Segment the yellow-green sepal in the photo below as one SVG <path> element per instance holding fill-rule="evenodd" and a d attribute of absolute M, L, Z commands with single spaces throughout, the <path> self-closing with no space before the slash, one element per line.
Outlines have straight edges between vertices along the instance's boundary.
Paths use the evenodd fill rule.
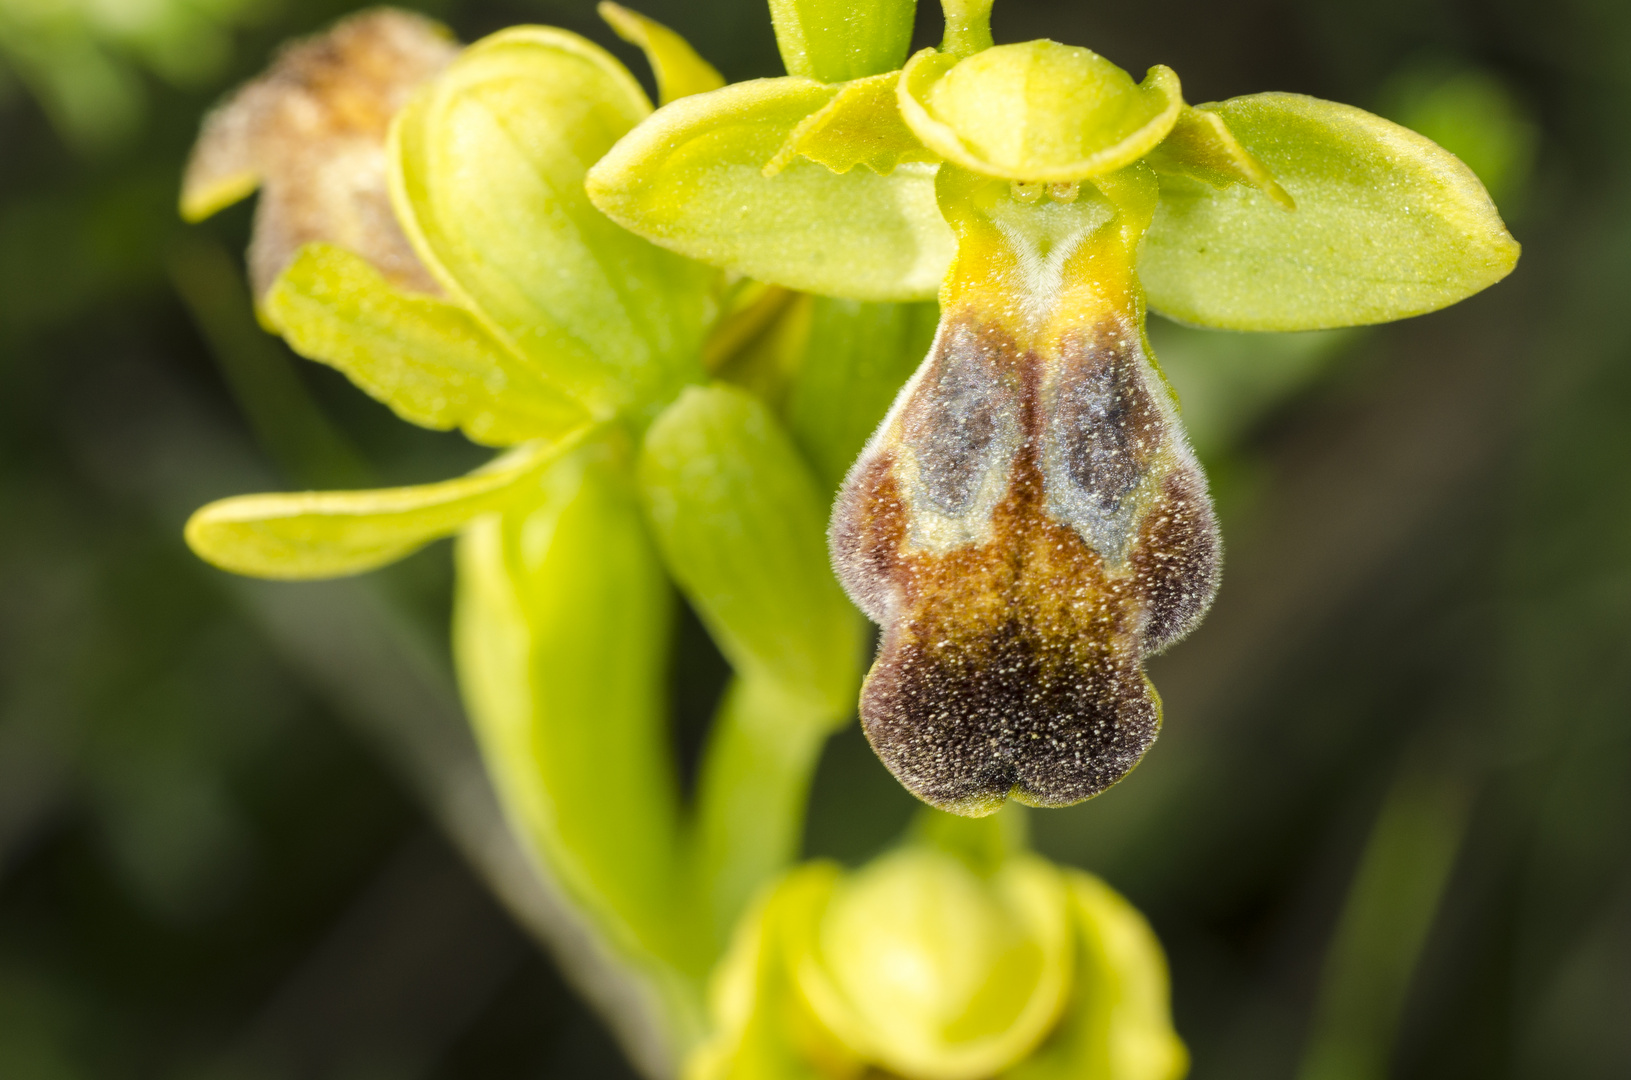
<path fill-rule="evenodd" d="M 1378 323 L 1438 310 L 1483 289 L 1509 274 L 1520 252 L 1478 178 L 1454 156 L 1420 135 L 1361 109 L 1295 94 L 1264 93 L 1201 107 L 1218 114 L 1244 149 L 1266 168 L 1296 203 L 1288 214 L 1264 191 L 1239 183 L 1219 188 L 1197 178 L 1170 172 L 1161 174 L 1161 201 L 1139 257 L 1139 273 L 1151 308 L 1181 321 L 1229 330 L 1292 331 Z"/>
<path fill-rule="evenodd" d="M 211 503 L 194 512 L 185 529 L 185 540 L 197 555 L 221 569 L 254 577 L 288 580 L 322 579 L 362 573 L 398 560 L 429 542 L 454 533 L 474 517 L 503 506 L 536 480 L 540 472 L 577 440 L 576 435 L 554 444 L 543 442 L 521 446 L 466 477 L 432 484 L 376 490 L 261 494 L 231 497 Z"/>
<path fill-rule="evenodd" d="M 1018 181 L 1077 182 L 1120 169 L 1144 156 L 1169 134 L 1183 104 L 1177 75 L 1164 65 L 1151 68 L 1143 84 L 1135 84 L 1125 71 L 1090 50 L 1041 40 L 984 49 L 965 59 L 931 49 L 920 50 L 907 64 L 897 89 L 901 116 L 928 148 L 971 172 Z"/>
<path fill-rule="evenodd" d="M 833 83 L 865 77 L 900 68 L 909 48 L 916 7 L 915 0 L 770 0 L 771 16 L 781 56 L 788 74 Z"/>
<path fill-rule="evenodd" d="M 597 4 L 597 12 L 623 40 L 641 49 L 652 68 L 658 89 L 659 103 L 664 104 L 679 98 L 716 89 L 726 82 L 716 69 L 699 55 L 681 35 L 653 19 L 607 0 Z"/>
<path fill-rule="evenodd" d="M 459 538 L 453 634 L 455 655 L 468 714 L 511 827 L 589 929 L 596 948 L 610 953 L 659 1004 L 674 1054 L 698 1035 L 708 948 L 683 887 L 678 797 L 673 781 L 665 707 L 673 594 L 643 522 L 622 449 L 601 440 L 560 461 L 540 480 L 535 498 L 473 521 Z"/>
<path fill-rule="evenodd" d="M 537 438 L 555 438 L 586 423 L 589 416 L 580 405 L 541 378 L 465 308 L 432 297 L 400 292 L 363 257 L 333 245 L 315 244 L 304 246 L 261 301 L 261 313 L 298 354 L 336 367 L 361 388 L 412 423 L 442 431 L 457 427 L 478 444 L 505 446 Z"/>
<path fill-rule="evenodd" d="M 587 189 L 594 204 L 625 228 L 681 254 L 764 281 L 804 291 L 869 300 L 913 300 L 933 297 L 955 247 L 935 202 L 932 164 L 902 164 L 885 177 L 865 168 L 837 174 L 825 166 L 797 156 L 771 177 L 763 173 L 802 122 L 834 99 L 839 89 L 808 79 L 790 77 L 741 83 L 668 104 L 622 139 L 588 174 Z"/>
<path fill-rule="evenodd" d="M 1131 904 L 1097 878 L 1076 870 L 1064 870 L 1075 941 L 1075 963 L 1072 989 L 1057 1026 L 1035 1052 L 1002 1074 L 1002 1080 L 1076 1080 L 1081 1077 L 1100 1077 L 1118 1080 L 1181 1080 L 1188 1070 L 1188 1054 L 1171 1023 L 1167 969 L 1161 946 L 1145 919 Z"/>
<path fill-rule="evenodd" d="M 450 295 L 477 314 L 498 336 L 597 416 L 665 400 L 685 381 L 701 377 L 697 352 L 712 311 L 713 272 L 622 231 L 589 204 L 582 187 L 586 169 L 651 110 L 634 78 L 604 50 L 570 32 L 518 26 L 472 45 L 400 113 L 391 131 L 390 176 L 393 206 L 420 258 Z"/>
<path fill-rule="evenodd" d="M 638 464 L 639 484 L 651 527 L 668 567 L 735 668 L 751 679 L 769 680 L 809 705 L 830 724 L 845 717 L 854 706 L 862 646 L 863 625 L 831 573 L 824 541 L 827 502 L 786 432 L 763 402 L 738 388 L 718 385 L 688 388 L 653 422 L 645 437 Z"/>

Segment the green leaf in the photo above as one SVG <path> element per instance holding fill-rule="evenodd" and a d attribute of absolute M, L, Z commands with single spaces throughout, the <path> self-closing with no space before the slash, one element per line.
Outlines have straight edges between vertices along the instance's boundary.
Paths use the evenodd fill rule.
<path fill-rule="evenodd" d="M 788 74 L 834 83 L 892 71 L 901 67 L 910 45 L 916 6 L 915 0 L 769 0 L 779 50 Z"/>
<path fill-rule="evenodd" d="M 490 445 L 506 445 L 541 437 L 556 437 L 588 421 L 584 410 L 522 363 L 465 309 L 436 299 L 397 291 L 363 257 L 341 248 L 320 244 L 305 246 L 263 299 L 263 313 L 298 354 L 333 366 L 407 421 L 438 430 L 461 428 L 472 440 Z"/>
<path fill-rule="evenodd" d="M 489 770 L 513 828 L 595 934 L 597 943 L 637 971 L 666 1005 L 677 1050 L 690 1043 L 700 1025 L 700 980 L 710 960 L 706 933 L 698 933 L 679 862 L 679 806 L 673 780 L 665 709 L 672 595 L 622 463 L 605 443 L 594 443 L 545 474 L 535 501 L 475 520 L 458 541 L 454 649 L 466 704 Z"/>
<path fill-rule="evenodd" d="M 669 104 L 625 137 L 589 172 L 588 191 L 596 206 L 626 228 L 682 254 L 768 282 L 810 292 L 872 300 L 926 299 L 934 296 L 954 249 L 954 240 L 934 201 L 934 166 L 904 163 L 886 177 L 861 168 L 839 175 L 813 161 L 795 160 L 769 178 L 763 172 L 802 121 L 832 100 L 838 89 L 806 79 L 787 78 L 741 83 Z"/>
<path fill-rule="evenodd" d="M 216 501 L 195 512 L 186 525 L 185 538 L 196 554 L 222 569 L 255 577 L 292 580 L 328 578 L 356 574 L 393 562 L 435 539 L 452 534 L 472 518 L 504 505 L 535 479 L 539 472 L 577 440 L 570 438 L 559 443 L 526 445 L 502 456 L 483 469 L 459 479 L 420 486 L 373 490 L 244 495 Z"/>
<path fill-rule="evenodd" d="M 906 381 L 928 353 L 939 320 L 938 306 L 933 303 L 895 304 L 820 298 L 815 300 L 804 360 L 788 399 L 788 423 L 794 437 L 828 492 L 835 492 Z"/>
<path fill-rule="evenodd" d="M 1288 331 L 1384 322 L 1436 310 L 1458 301 L 1505 277 L 1520 252 L 1477 177 L 1461 162 L 1428 139 L 1360 109 L 1294 94 L 1266 93 L 1201 107 L 1217 111 L 1245 149 L 1266 167 L 1296 202 L 1296 213 L 1286 213 L 1263 192 L 1238 184 L 1219 189 L 1191 177 L 1163 174 L 1160 205 L 1140 256 L 1139 272 L 1152 308 L 1179 320 L 1222 329 Z"/>
<path fill-rule="evenodd" d="M 483 318 L 492 330 L 551 380 L 585 404 L 596 417 L 668 399 L 681 383 L 701 376 L 697 353 L 711 310 L 713 273 L 622 231 L 590 205 L 582 187 L 585 171 L 651 109 L 629 72 L 599 47 L 565 31 L 522 26 L 501 32 L 471 47 L 400 114 L 392 133 L 392 201 L 417 252 L 447 291 Z"/>
<path fill-rule="evenodd" d="M 768 679 L 837 720 L 854 707 L 862 640 L 860 617 L 842 593 L 830 569 L 825 542 L 826 504 L 791 441 L 762 402 L 735 387 L 688 388 L 649 428 L 639 462 L 639 480 L 650 522 L 667 564 L 733 666 L 750 679 Z"/>
<path fill-rule="evenodd" d="M 1171 1026 L 1167 968 L 1159 942 L 1143 916 L 1117 893 L 1093 876 L 1069 869 L 1065 874 L 1077 942 L 1073 985 L 1060 1022 L 1037 1052 L 1002 1074 L 1003 1080 L 1074 1080 L 1081 1077 L 1112 1077 L 1118 1080 L 1180 1080 L 1188 1070 L 1188 1054 Z"/>
<path fill-rule="evenodd" d="M 693 49 L 682 36 L 655 20 L 606 0 L 597 5 L 597 11 L 621 38 L 644 52 L 656 78 L 660 103 L 665 104 L 679 98 L 716 89 L 726 84 L 724 78 Z"/>
<path fill-rule="evenodd" d="M 902 73 L 897 96 L 902 117 L 927 147 L 959 166 L 984 175 L 1019 181 L 1074 182 L 1105 174 L 1127 166 L 1154 148 L 1171 130 L 1183 105 L 1178 78 L 1169 67 L 1151 67 L 1143 84 L 1134 84 L 1128 73 L 1090 50 L 1042 40 L 985 49 L 964 60 L 928 48 L 915 55 Z"/>

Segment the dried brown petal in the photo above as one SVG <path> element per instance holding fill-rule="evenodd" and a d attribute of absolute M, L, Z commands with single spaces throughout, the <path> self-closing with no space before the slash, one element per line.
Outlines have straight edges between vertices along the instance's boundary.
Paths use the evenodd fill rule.
<path fill-rule="evenodd" d="M 263 295 L 300 246 L 319 240 L 337 244 L 363 255 L 398 287 L 421 292 L 440 291 L 416 256 L 392 214 L 387 190 L 385 145 L 390 122 L 419 85 L 439 72 L 457 54 L 458 46 L 444 26 L 409 12 L 380 8 L 350 16 L 325 33 L 286 46 L 265 74 L 241 88 L 207 117 L 185 174 L 181 210 L 190 221 L 201 219 L 262 187 L 248 260 L 256 297 Z"/>

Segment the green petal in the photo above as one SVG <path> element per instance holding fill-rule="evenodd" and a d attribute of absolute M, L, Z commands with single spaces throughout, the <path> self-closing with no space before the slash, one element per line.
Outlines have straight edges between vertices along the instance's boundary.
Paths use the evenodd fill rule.
<path fill-rule="evenodd" d="M 428 485 L 378 490 L 246 495 L 213 502 L 193 514 L 184 531 L 189 546 L 203 559 L 223 569 L 255 577 L 290 580 L 328 578 L 364 572 L 395 561 L 431 541 L 453 533 L 472 518 L 506 503 L 573 441 L 553 445 L 541 444 L 519 448 L 467 477 Z"/>
<path fill-rule="evenodd" d="M 763 173 L 801 122 L 831 101 L 838 90 L 807 79 L 786 78 L 740 83 L 667 105 L 623 139 L 589 173 L 588 190 L 596 206 L 626 228 L 683 254 L 768 282 L 804 291 L 869 300 L 925 299 L 934 296 L 955 243 L 934 202 L 934 166 L 906 163 L 885 177 L 861 168 L 839 175 L 814 162 L 796 159 L 772 177 Z"/>
<path fill-rule="evenodd" d="M 701 375 L 696 355 L 711 308 L 712 273 L 628 234 L 592 208 L 582 190 L 585 170 L 650 111 L 642 90 L 614 58 L 588 41 L 563 31 L 524 26 L 501 32 L 471 47 L 400 114 L 392 133 L 392 201 L 419 255 L 449 293 L 483 317 L 497 334 L 598 416 L 668 398 L 680 383 Z"/>
<path fill-rule="evenodd" d="M 769 0 L 779 50 L 788 74 L 835 83 L 899 69 L 906 56 L 912 34 L 916 5 L 915 0 Z"/>
<path fill-rule="evenodd" d="M 649 518 L 668 566 L 732 664 L 750 678 L 767 678 L 838 719 L 853 709 L 862 643 L 859 616 L 843 595 L 831 571 L 825 547 L 826 505 L 791 441 L 762 402 L 735 387 L 688 388 L 650 427 L 639 461 L 639 479 Z"/>
<path fill-rule="evenodd" d="M 672 593 L 643 525 L 624 463 L 611 461 L 605 444 L 590 444 L 545 474 L 534 502 L 476 520 L 459 539 L 454 648 L 466 704 L 491 775 L 513 828 L 593 932 L 596 944 L 639 972 L 667 1005 L 676 1050 L 690 1042 L 700 1024 L 700 977 L 708 962 L 707 942 L 682 894 L 677 795 L 673 787 L 665 711 Z"/>
<path fill-rule="evenodd" d="M 836 173 L 845 173 L 859 164 L 885 176 L 903 162 L 939 163 L 940 157 L 925 147 L 900 116 L 896 88 L 901 73 L 897 71 L 852 81 L 842 85 L 830 102 L 800 122 L 764 170 L 766 176 L 774 176 L 799 156 L 824 165 Z"/>
<path fill-rule="evenodd" d="M 1256 187 L 1287 211 L 1295 211 L 1295 202 L 1276 181 L 1268 169 L 1240 144 L 1218 112 L 1207 109 L 1195 109 L 1186 105 L 1181 110 L 1177 122 L 1167 137 L 1146 159 L 1159 172 L 1188 173 L 1216 187 L 1239 183 Z"/>
<path fill-rule="evenodd" d="M 1287 331 L 1377 323 L 1424 313 L 1452 304 L 1503 278 L 1514 266 L 1519 250 L 1477 177 L 1453 156 L 1422 136 L 1360 109 L 1294 94 L 1266 93 L 1202 107 L 1217 112 L 1247 151 L 1263 164 L 1295 200 L 1296 212 L 1287 214 L 1263 192 L 1238 184 L 1219 189 L 1192 177 L 1163 175 L 1161 202 L 1140 257 L 1139 270 L 1151 307 L 1179 320 L 1222 329 Z"/>
<path fill-rule="evenodd" d="M 490 445 L 508 445 L 539 437 L 556 437 L 585 423 L 589 417 L 581 407 L 537 376 L 463 308 L 433 298 L 398 292 L 365 259 L 342 248 L 322 244 L 305 246 L 263 299 L 263 313 L 297 353 L 340 369 L 357 385 L 410 422 L 440 430 L 460 427 L 472 440 Z"/>
<path fill-rule="evenodd" d="M 1100 880 L 1079 871 L 1066 871 L 1078 943 L 1072 991 L 1059 1025 L 1035 1054 L 1002 1074 L 1004 1080 L 1074 1080 L 1081 1077 L 1104 1077 L 1119 1080 L 1180 1080 L 1188 1069 L 1188 1055 L 1171 1024 L 1166 963 L 1158 940 L 1141 914 Z"/>
<path fill-rule="evenodd" d="M 657 81 L 660 103 L 664 104 L 679 98 L 716 89 L 724 85 L 725 81 L 718 71 L 698 54 L 682 36 L 655 20 L 606 0 L 597 5 L 597 12 L 623 40 L 641 49 L 645 53 Z"/>
<path fill-rule="evenodd" d="M 1134 84 L 1125 71 L 1089 50 L 1044 40 L 989 48 L 963 60 L 928 48 L 915 55 L 903 71 L 898 93 L 901 115 L 926 146 L 968 171 L 1019 181 L 1073 182 L 1105 174 L 1127 166 L 1154 148 L 1172 130 L 1182 104 L 1178 78 L 1169 67 L 1151 67 L 1144 84 Z"/>
<path fill-rule="evenodd" d="M 938 306 L 932 303 L 906 304 L 873 303 L 824 298 L 815 301 L 804 358 L 788 399 L 788 421 L 791 432 L 828 491 L 835 492 L 903 385 L 927 354 L 939 320 Z"/>

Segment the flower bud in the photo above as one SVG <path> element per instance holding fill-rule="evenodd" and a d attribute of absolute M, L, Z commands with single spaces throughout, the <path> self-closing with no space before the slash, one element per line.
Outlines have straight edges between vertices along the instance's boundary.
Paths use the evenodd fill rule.
<path fill-rule="evenodd" d="M 687 1080 L 778 1080 L 819 1076 L 885 1076 L 913 1080 L 956 1080 L 1089 1075 L 1109 1080 L 1174 1080 L 1186 1070 L 1186 1056 L 1168 1017 L 1165 964 L 1158 943 L 1140 915 L 1099 880 L 1022 853 L 986 866 L 920 842 L 897 849 L 851 875 L 820 862 L 789 873 L 744 923 L 715 977 L 715 1034 L 688 1062 Z"/>

